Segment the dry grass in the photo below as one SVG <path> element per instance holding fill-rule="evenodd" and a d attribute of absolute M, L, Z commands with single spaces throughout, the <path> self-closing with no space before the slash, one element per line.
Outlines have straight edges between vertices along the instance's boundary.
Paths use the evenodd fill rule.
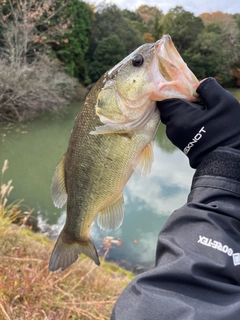
<path fill-rule="evenodd" d="M 5 233 L 7 228 L 6 227 L 11 223 L 20 215 L 21 211 L 19 208 L 21 201 L 17 201 L 14 203 L 8 203 L 8 197 L 10 194 L 13 188 L 12 184 L 12 180 L 7 181 L 9 182 L 4 182 L 3 179 L 5 171 L 8 169 L 8 160 L 5 160 L 3 165 L 2 167 L 0 179 L 0 221 L 1 219 L 0 228 L 0 234 L 4 234 Z"/>
<path fill-rule="evenodd" d="M 87 258 L 81 257 L 73 266 L 61 273 L 50 273 L 48 270 L 48 263 L 53 244 L 46 237 L 39 235 L 33 235 L 30 231 L 16 227 L 9 227 L 8 232 L 2 237 L 0 234 L 0 319 L 22 320 L 47 319 L 51 320 L 68 319 L 92 319 L 100 320 L 109 319 L 114 304 L 120 293 L 131 279 L 128 272 L 119 273 L 116 266 L 104 262 L 99 268 Z"/>
<path fill-rule="evenodd" d="M 8 214 L 6 216 L 6 206 L 2 206 L 2 210 L 5 214 L 0 214 L 0 319 L 13 320 L 58 320 L 63 319 L 102 320 L 109 319 L 114 304 L 120 293 L 133 277 L 131 273 L 119 268 L 117 265 L 103 262 L 99 268 L 87 258 L 81 256 L 75 264 L 63 272 L 57 273 L 50 273 L 48 270 L 48 264 L 50 255 L 53 248 L 53 242 L 43 235 L 33 233 L 25 227 L 20 227 L 12 224 Z M 2 198 L 0 194 L 0 204 L 6 203 L 7 190 Z M 16 211 L 16 206 L 7 205 L 9 210 L 14 207 Z"/>

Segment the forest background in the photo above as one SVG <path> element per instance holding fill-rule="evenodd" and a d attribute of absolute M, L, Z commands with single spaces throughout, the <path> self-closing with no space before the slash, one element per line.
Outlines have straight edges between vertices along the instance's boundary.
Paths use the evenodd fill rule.
<path fill-rule="evenodd" d="M 209 76 L 215 77 L 223 86 L 240 86 L 240 14 L 229 14 L 221 12 L 204 13 L 197 17 L 180 6 L 175 7 L 164 14 L 160 8 L 143 5 L 133 12 L 126 9 L 122 10 L 116 6 L 103 3 L 97 6 L 77 0 L 1 0 L 0 11 L 0 121 L 23 121 L 33 117 L 41 111 L 46 110 L 58 110 L 74 99 L 79 98 L 80 88 L 88 86 L 96 82 L 101 75 L 121 60 L 140 45 L 146 42 L 155 42 L 164 34 L 170 34 L 176 47 L 185 61 L 198 78 L 202 79 Z"/>
<path fill-rule="evenodd" d="M 197 17 L 180 6 L 173 8 L 164 15 L 160 8 L 143 5 L 135 11 L 121 10 L 115 5 L 102 4 L 96 7 L 85 2 L 77 0 L 0 0 L 0 121 L 2 128 L 6 127 L 1 137 L 4 144 L 6 133 L 14 131 L 20 136 L 27 133 L 25 124 L 15 128 L 10 122 L 21 122 L 31 119 L 45 111 L 58 111 L 77 99 L 83 99 L 88 87 L 95 83 L 102 74 L 143 43 L 156 41 L 164 34 L 170 34 L 178 50 L 190 68 L 200 80 L 212 75 L 224 86 L 228 87 L 240 86 L 240 13 L 232 15 L 221 12 L 204 13 Z M 97 268 L 94 263 L 82 257 L 73 266 L 62 273 L 48 273 L 48 262 L 53 246 L 49 238 L 30 232 L 26 227 L 16 228 L 10 223 L 27 211 L 20 201 L 11 202 L 9 195 L 13 189 L 12 180 L 3 183 L 3 175 L 9 164 L 6 159 L 0 172 L 0 319 L 14 320 L 41 319 L 83 319 L 108 320 L 119 293 L 134 276 L 115 264 L 109 264 L 104 260 L 111 247 L 111 241 L 104 244 L 105 253 L 101 260 L 101 268 Z M 50 178 L 45 174 L 39 179 L 42 172 L 39 167 L 50 173 L 51 165 L 50 158 L 54 160 L 55 154 L 50 149 L 47 128 L 50 122 L 44 123 L 46 116 L 36 128 L 39 132 L 39 141 L 30 130 L 26 140 L 21 144 L 19 138 L 9 135 L 6 143 L 1 152 L 5 155 L 3 150 L 8 150 L 12 160 L 10 168 L 18 168 L 15 181 L 20 180 L 20 191 L 28 187 L 34 189 L 34 199 L 41 199 L 40 188 L 49 190 Z M 67 142 L 58 139 L 54 141 L 54 151 Z M 31 183 L 23 183 L 22 175 L 30 176 Z M 22 159 L 26 163 L 24 169 L 17 160 Z M 36 162 L 39 172 L 38 178 L 34 170 Z M 39 158 L 36 149 L 44 150 Z M 63 122 L 55 127 L 61 131 Z M 60 131 L 50 131 L 55 134 L 54 138 Z M 27 221 L 24 214 L 23 223 Z M 1 122 L 7 122 L 6 126 Z"/>

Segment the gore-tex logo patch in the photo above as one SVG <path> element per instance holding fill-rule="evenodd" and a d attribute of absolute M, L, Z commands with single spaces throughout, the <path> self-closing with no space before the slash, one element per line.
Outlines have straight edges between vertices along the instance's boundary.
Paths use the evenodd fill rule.
<path fill-rule="evenodd" d="M 235 266 L 240 265 L 240 253 L 235 253 L 231 256 L 233 257 L 233 262 Z"/>
<path fill-rule="evenodd" d="M 207 237 L 203 236 L 200 235 L 199 238 L 198 243 L 202 245 L 206 246 L 224 253 L 228 255 L 230 257 L 232 257 L 234 266 L 236 266 L 240 265 L 240 253 L 234 253 L 232 248 L 231 248 L 227 245 L 225 245 L 218 241 L 211 239 Z"/>

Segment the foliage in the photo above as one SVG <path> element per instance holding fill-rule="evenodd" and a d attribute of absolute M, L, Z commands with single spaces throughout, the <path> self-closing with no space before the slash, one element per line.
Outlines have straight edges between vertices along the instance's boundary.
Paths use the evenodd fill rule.
<path fill-rule="evenodd" d="M 53 17 L 57 15 L 59 11 L 61 11 L 62 7 L 58 8 L 56 6 L 58 0 L 3 0 L 3 2 L 0 13 L 0 24 L 2 28 L 2 40 L 4 45 L 1 51 L 1 55 L 6 59 L 8 59 L 9 63 L 14 64 L 17 68 L 33 61 L 42 53 L 47 52 L 47 44 L 55 39 L 57 35 L 66 29 L 68 22 L 64 21 L 59 22 L 58 26 L 51 23 Z"/>
<path fill-rule="evenodd" d="M 123 44 L 119 37 L 115 34 L 113 34 L 108 37 L 104 38 L 101 39 L 98 44 L 93 56 L 94 61 L 93 62 L 90 66 L 89 73 L 90 76 L 93 81 L 97 81 L 100 77 L 102 75 L 113 66 L 123 59 L 122 58 L 126 55 Z"/>
<path fill-rule="evenodd" d="M 207 13 L 202 13 L 200 16 L 205 26 L 210 25 L 208 24 L 223 23 L 228 24 L 228 23 L 233 21 L 233 17 L 231 14 L 220 12 L 222 11 L 215 11 L 217 12 Z"/>
<path fill-rule="evenodd" d="M 0 64 L 1 68 L 0 83 L 0 120 L 21 121 L 38 114 L 41 110 L 56 110 L 76 96 L 76 82 L 69 78 L 74 77 L 85 86 L 96 81 L 100 76 L 143 43 L 156 41 L 164 34 L 170 34 L 175 45 L 186 62 L 199 79 L 209 76 L 215 77 L 224 85 L 229 84 L 236 77 L 239 85 L 240 51 L 240 14 L 233 15 L 221 12 L 205 13 L 196 18 L 193 13 L 184 10 L 182 6 L 177 6 L 164 15 L 161 9 L 155 6 L 142 5 L 134 11 L 126 10 L 120 10 L 117 6 L 104 3 L 94 7 L 81 0 L 1 0 L 0 13 Z"/>
<path fill-rule="evenodd" d="M 186 50 L 189 49 L 197 38 L 199 33 L 203 30 L 204 26 L 202 21 L 199 17 L 195 17 L 193 13 L 185 11 L 182 7 L 178 6 L 173 9 L 169 10 L 169 12 L 161 19 L 160 24 L 161 30 L 163 34 L 170 34 L 172 38 L 175 45 L 181 54 Z"/>
<path fill-rule="evenodd" d="M 133 22 L 137 22 L 142 23 L 143 28 L 145 28 L 145 25 L 143 23 L 143 20 L 139 13 L 137 11 L 135 12 L 131 11 L 127 9 L 125 9 L 121 11 L 122 16 L 126 19 L 128 19 L 128 21 L 132 23 Z"/>
<path fill-rule="evenodd" d="M 86 55 L 88 51 L 92 19 L 92 10 L 87 4 L 82 1 L 78 0 L 71 0 L 68 4 L 64 6 L 57 16 L 55 16 L 53 20 L 56 25 L 59 25 L 59 20 L 69 21 L 65 30 L 54 39 L 56 40 L 51 42 L 51 47 L 54 52 L 56 56 L 64 65 L 70 75 L 75 77 L 79 79 L 81 83 L 85 83 L 89 82 L 87 71 Z M 58 5 L 62 5 L 62 1 L 60 1 Z"/>
<path fill-rule="evenodd" d="M 94 82 L 106 71 L 144 42 L 153 42 L 161 38 L 162 34 L 170 33 L 176 47 L 189 65 L 200 78 L 211 75 L 217 77 L 223 84 L 228 82 L 240 65 L 239 35 L 240 31 L 240 14 L 233 15 L 221 12 L 205 13 L 196 18 L 193 13 L 184 10 L 182 6 L 177 6 L 164 15 L 162 11 L 157 6 L 140 5 L 135 12 L 126 9 L 121 10 L 115 5 L 102 3 L 96 7 L 90 5 L 80 0 L 29 0 L 2 0 L 3 4 L 1 8 L 0 31 L 1 56 L 17 66 L 34 61 L 44 54 L 56 57 L 71 76 L 75 77 L 84 85 Z"/>
<path fill-rule="evenodd" d="M 200 79 L 214 75 L 220 83 L 224 83 L 226 84 L 231 81 L 232 77 L 230 72 L 234 65 L 239 59 L 240 55 L 239 54 L 239 31 L 235 23 L 233 21 L 230 25 L 220 22 L 218 23 L 208 24 L 198 36 L 195 42 L 189 49 L 184 52 L 183 57 L 190 67 Z"/>
<path fill-rule="evenodd" d="M 1 71 L 0 76 L 0 122 L 6 121 L 11 122 L 21 122 L 32 118 L 44 111 L 58 111 L 71 101 L 77 98 L 78 84 L 75 79 L 66 74 L 59 64 L 59 62 L 50 60 L 47 56 L 42 56 L 41 58 L 30 65 L 23 66 L 16 69 L 14 65 L 8 64 L 4 59 L 0 61 L 0 67 Z"/>
<path fill-rule="evenodd" d="M 148 29 L 148 27 L 144 21 L 141 16 L 138 12 L 134 12 L 126 9 L 122 11 L 122 13 L 123 17 L 128 21 L 138 33 L 143 39 L 145 42 L 145 34 L 149 32 Z"/>
<path fill-rule="evenodd" d="M 144 41 L 149 42 L 146 40 L 150 39 L 148 34 L 151 34 L 152 40 L 151 42 L 156 41 L 161 37 L 161 28 L 159 24 L 159 22 L 163 16 L 163 12 L 160 10 L 155 6 L 141 5 L 136 11 L 141 17 L 145 23 L 146 26 L 148 30 L 147 31 L 144 37 Z"/>
<path fill-rule="evenodd" d="M 240 29 L 240 13 L 238 14 L 234 14 L 233 17 L 236 23 L 237 23 L 238 29 Z"/>
<path fill-rule="evenodd" d="M 0 17 L 0 24 L 2 27 L 2 41 L 4 46 L 0 48 L 0 121 L 24 121 L 29 119 L 46 110 L 51 111 L 56 111 L 60 109 L 75 98 L 79 87 L 76 81 L 65 72 L 59 62 L 50 58 L 49 51 L 47 46 L 59 32 L 65 28 L 64 22 L 59 23 L 58 27 L 54 26 L 49 27 L 50 21 L 59 10 L 55 7 L 56 1 L 45 0 L 41 1 L 37 0 L 6 0 L 1 8 Z"/>
<path fill-rule="evenodd" d="M 94 66 L 92 66 L 93 63 L 97 65 L 99 63 L 95 60 L 102 59 L 94 52 L 99 49 L 99 44 L 101 47 L 101 52 L 103 45 L 106 49 L 106 40 L 103 40 L 105 38 L 112 40 L 114 39 L 118 42 L 115 45 L 116 49 L 119 50 L 118 61 L 122 59 L 134 50 L 143 43 L 143 38 L 142 38 L 138 29 L 135 29 L 134 25 L 130 23 L 128 18 L 125 18 L 120 9 L 115 5 L 106 6 L 101 4 L 97 9 L 95 16 L 92 30 L 91 35 L 88 55 L 89 59 L 89 68 L 93 77 L 91 81 L 97 81 L 96 73 L 92 72 Z M 112 44 L 109 44 L 109 48 L 112 48 Z M 107 67 L 111 64 L 107 63 L 105 66 Z M 119 43 L 121 44 L 121 48 L 118 47 Z M 112 36 L 116 36 L 113 39 Z M 101 43 L 102 39 L 104 43 Z M 103 69 L 106 69 L 104 65 Z"/>
<path fill-rule="evenodd" d="M 192 46 L 183 53 L 183 57 L 187 63 L 190 69 L 193 70 L 196 75 L 199 79 L 203 79 L 209 76 L 214 75 L 216 76 L 216 70 L 220 62 L 220 58 L 219 54 L 221 45 L 219 35 L 218 35 L 212 31 L 205 30 L 199 34 L 196 40 Z"/>

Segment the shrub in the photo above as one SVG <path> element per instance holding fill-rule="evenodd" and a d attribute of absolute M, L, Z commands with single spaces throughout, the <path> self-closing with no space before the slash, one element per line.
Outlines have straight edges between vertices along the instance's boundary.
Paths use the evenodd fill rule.
<path fill-rule="evenodd" d="M 79 85 L 77 81 L 69 76 L 61 67 L 59 63 L 55 61 L 51 61 L 48 57 L 44 56 L 30 65 L 23 65 L 16 69 L 14 65 L 6 63 L 4 59 L 0 60 L 0 122 L 6 121 L 17 122 L 21 122 L 32 118 L 41 112 L 46 111 L 56 111 L 61 109 L 68 103 L 76 98 Z"/>

